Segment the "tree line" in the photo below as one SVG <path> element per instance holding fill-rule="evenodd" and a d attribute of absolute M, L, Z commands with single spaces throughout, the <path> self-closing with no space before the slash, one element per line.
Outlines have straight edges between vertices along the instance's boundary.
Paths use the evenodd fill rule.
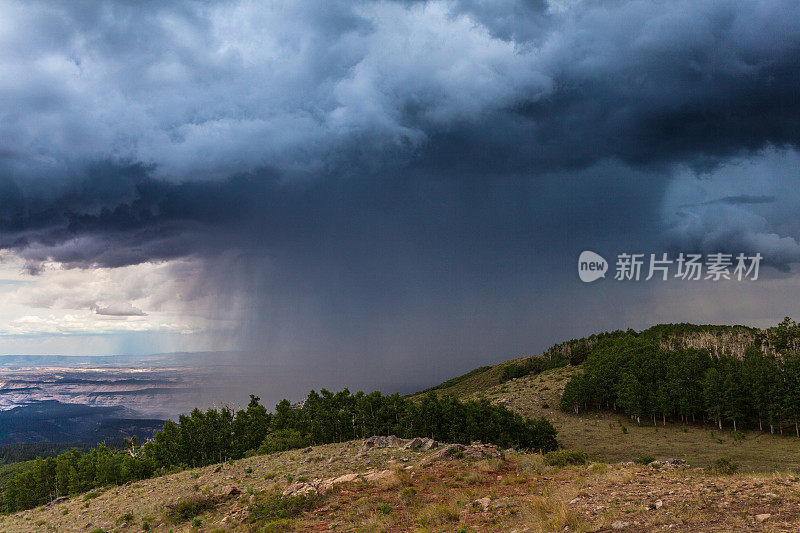
<path fill-rule="evenodd" d="M 640 422 L 647 419 L 657 422 L 680 421 L 684 423 L 711 422 L 721 429 L 727 426 L 735 431 L 745 428 L 783 432 L 785 426 L 793 427 L 795 435 L 800 436 L 800 354 L 794 349 L 799 346 L 800 330 L 795 322 L 788 318 L 775 327 L 762 331 L 752 330 L 748 333 L 752 340 L 740 356 L 723 351 L 715 354 L 700 348 L 664 349 L 665 335 L 694 334 L 699 326 L 685 325 L 660 326 L 638 334 L 630 333 L 607 338 L 594 345 L 583 366 L 583 371 L 575 374 L 566 385 L 561 400 L 562 409 L 575 412 L 592 409 L 620 410 Z"/>
<path fill-rule="evenodd" d="M 5 486 L 2 504 L 6 512 L 14 512 L 46 503 L 57 497 L 80 493 L 98 487 L 125 483 L 191 467 L 196 467 L 257 454 L 363 438 L 378 434 L 392 434 L 406 438 L 425 436 L 444 442 L 467 443 L 478 440 L 503 446 L 549 451 L 557 448 L 556 429 L 545 419 L 525 419 L 502 406 L 493 405 L 487 400 L 461 401 L 451 396 L 440 397 L 432 392 L 416 401 L 397 395 L 343 391 L 335 393 L 323 389 L 319 393 L 311 391 L 301 406 L 294 406 L 282 399 L 271 413 L 252 394 L 247 408 L 236 411 L 226 408 L 203 411 L 196 409 L 189 414 L 179 416 L 177 422 L 169 421 L 148 441 L 140 445 L 134 439 L 122 450 L 115 450 L 101 444 L 89 451 L 72 450 L 54 457 L 38 458 L 31 467 L 13 477 Z"/>

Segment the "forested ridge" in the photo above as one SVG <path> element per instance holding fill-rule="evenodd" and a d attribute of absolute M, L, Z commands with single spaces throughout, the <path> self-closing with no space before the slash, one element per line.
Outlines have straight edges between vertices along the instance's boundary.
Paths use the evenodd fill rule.
<path fill-rule="evenodd" d="M 415 401 L 395 394 L 330 392 L 323 389 L 319 393 L 312 391 L 301 406 L 293 406 L 286 400 L 281 401 L 271 413 L 253 395 L 247 408 L 236 411 L 226 408 L 203 411 L 197 409 L 178 418 L 177 422 L 167 421 L 162 429 L 145 443 L 129 442 L 124 450 L 115 450 L 101 444 L 87 452 L 72 450 L 54 457 L 37 459 L 31 467 L 13 477 L 5 486 L 2 504 L 7 513 L 42 505 L 57 497 L 80 493 L 102 486 L 119 484 L 176 471 L 254 455 L 308 446 L 390 434 L 408 438 L 424 435 L 443 442 L 466 443 L 479 440 L 503 446 L 548 451 L 557 448 L 556 431 L 546 419 L 525 419 L 502 406 L 493 405 L 486 400 L 463 402 L 451 396 L 440 397 L 431 393 Z"/>
<path fill-rule="evenodd" d="M 621 411 L 638 421 L 649 420 L 653 423 L 675 421 L 686 423 L 712 423 L 721 429 L 726 426 L 735 431 L 745 428 L 781 432 L 788 426 L 800 438 L 800 327 L 788 317 L 777 326 L 763 330 L 734 326 L 697 326 L 689 324 L 661 325 L 639 333 L 631 331 L 608 334 L 591 342 L 576 341 L 582 348 L 576 352 L 584 359 L 582 372 L 576 373 L 566 385 L 561 401 L 561 409 L 578 412 L 582 410 L 608 410 Z"/>

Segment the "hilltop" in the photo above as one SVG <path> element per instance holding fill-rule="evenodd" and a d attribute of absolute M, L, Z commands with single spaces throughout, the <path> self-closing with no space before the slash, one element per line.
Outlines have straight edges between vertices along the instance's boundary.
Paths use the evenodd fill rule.
<path fill-rule="evenodd" d="M 619 410 L 583 410 L 578 414 L 560 408 L 565 387 L 574 376 L 583 373 L 586 360 L 601 345 L 616 347 L 620 341 L 631 337 L 652 340 L 665 350 L 695 349 L 708 351 L 714 357 L 743 358 L 748 347 L 755 345 L 783 353 L 797 348 L 800 337 L 797 326 L 787 319 L 781 325 L 764 330 L 742 326 L 725 326 L 682 324 L 667 324 L 655 326 L 641 332 L 619 331 L 598 334 L 557 344 L 541 355 L 524 357 L 477 369 L 427 390 L 444 395 L 451 394 L 463 399 L 486 398 L 496 404 L 505 406 L 525 417 L 545 417 L 556 427 L 561 447 L 585 451 L 594 460 L 611 462 L 628 461 L 638 457 L 652 456 L 656 458 L 681 457 L 698 467 L 709 467 L 722 457 L 735 462 L 743 472 L 770 472 L 778 470 L 800 470 L 800 449 L 792 426 L 784 435 L 740 427 L 735 433 L 729 423 L 721 430 L 713 424 L 684 424 L 679 421 L 638 422 Z M 704 376 L 694 376 L 695 381 L 701 381 Z"/>

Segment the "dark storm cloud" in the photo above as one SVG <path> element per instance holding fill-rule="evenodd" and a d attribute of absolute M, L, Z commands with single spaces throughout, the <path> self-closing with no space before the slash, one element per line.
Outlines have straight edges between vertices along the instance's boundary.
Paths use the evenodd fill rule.
<path fill-rule="evenodd" d="M 800 140 L 800 4 L 789 1 L 570 2 L 464 0 L 451 2 L 5 3 L 0 49 L 0 246 L 26 258 L 32 271 L 49 258 L 73 267 L 118 266 L 189 256 L 199 257 L 207 267 L 199 287 L 220 293 L 220 314 L 226 313 L 235 293 L 249 301 L 242 322 L 249 343 L 260 351 L 319 363 L 319 372 L 332 372 L 331 352 L 343 376 L 364 374 L 364 357 L 404 381 L 409 362 L 422 364 L 435 352 L 465 368 L 492 353 L 506 355 L 564 337 L 580 326 L 598 328 L 598 312 L 575 310 L 574 261 L 582 248 L 610 254 L 668 245 L 765 247 L 776 266 L 796 261 L 793 236 L 800 236 L 786 201 L 791 167 L 774 190 L 764 191 L 766 166 L 736 187 L 683 195 L 675 191 L 675 175 L 686 170 L 699 182 L 737 157 L 762 162 L 764 149 L 794 151 Z M 621 308 L 630 294 L 626 287 L 616 292 L 599 289 L 586 309 Z M 665 211 L 664 196 L 678 198 Z"/>
<path fill-rule="evenodd" d="M 800 117 L 800 13 L 795 2 L 640 2 L 586 3 L 561 10 L 541 2 L 519 2 L 501 5 L 467 1 L 452 3 L 324 3 L 266 8 L 247 4 L 181 4 L 119 3 L 7 4 L 5 9 L 18 26 L 4 38 L 5 68 L 18 76 L 3 83 L 5 129 L 0 187 L 2 247 L 17 250 L 34 262 L 49 257 L 74 265 L 116 265 L 213 252 L 220 246 L 254 240 L 267 245 L 283 239 L 314 239 L 314 225 L 336 218 L 335 209 L 362 207 L 377 214 L 386 195 L 373 193 L 372 180 L 400 197 L 413 196 L 422 181 L 458 180 L 456 196 L 485 193 L 493 181 L 507 188 L 522 180 L 557 180 L 558 186 L 576 187 L 585 169 L 605 160 L 648 169 L 680 162 L 704 169 L 731 155 L 768 146 L 798 145 Z M 575 183 L 563 183 L 566 170 L 573 171 Z M 653 180 L 665 180 L 668 172 L 652 173 Z M 607 187 L 621 187 L 611 175 Z"/>

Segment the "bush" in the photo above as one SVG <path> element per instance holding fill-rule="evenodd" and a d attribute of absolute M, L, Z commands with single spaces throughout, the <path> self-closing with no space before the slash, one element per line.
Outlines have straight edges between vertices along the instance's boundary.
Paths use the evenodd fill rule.
<path fill-rule="evenodd" d="M 585 452 L 565 450 L 547 452 L 544 456 L 544 460 L 547 465 L 552 466 L 583 465 L 588 464 L 588 456 Z"/>
<path fill-rule="evenodd" d="M 532 374 L 537 374 L 546 369 L 546 362 L 543 358 L 537 357 L 533 357 L 517 363 L 510 363 L 503 368 L 503 372 L 501 376 L 501 382 L 505 382 Z"/>
<path fill-rule="evenodd" d="M 413 487 L 406 487 L 400 491 L 400 499 L 405 505 L 409 505 L 413 504 L 416 500 L 417 490 Z"/>
<path fill-rule="evenodd" d="M 275 431 L 267 435 L 263 443 L 258 450 L 258 454 L 267 454 L 305 447 L 313 443 L 309 437 L 295 430 L 284 429 Z"/>
<path fill-rule="evenodd" d="M 738 469 L 738 464 L 733 462 L 729 458 L 723 457 L 716 460 L 712 468 L 712 471 L 718 474 L 729 475 L 734 474 Z"/>
<path fill-rule="evenodd" d="M 180 501 L 175 504 L 167 506 L 167 517 L 174 523 L 178 523 L 192 519 L 205 512 L 214 508 L 216 503 L 215 499 L 209 496 L 203 497 L 194 496 Z"/>
<path fill-rule="evenodd" d="M 257 496 L 254 502 L 249 506 L 250 518 L 250 522 L 257 525 L 265 525 L 275 521 L 289 519 L 298 516 L 304 512 L 312 510 L 316 508 L 318 503 L 318 497 L 310 495 L 288 496 L 284 496 L 279 493 L 268 493 Z"/>
<path fill-rule="evenodd" d="M 656 460 L 656 458 L 652 456 L 648 455 L 642 455 L 644 456 L 637 457 L 633 459 L 633 462 L 637 464 L 643 465 L 647 465 L 651 463 Z"/>

